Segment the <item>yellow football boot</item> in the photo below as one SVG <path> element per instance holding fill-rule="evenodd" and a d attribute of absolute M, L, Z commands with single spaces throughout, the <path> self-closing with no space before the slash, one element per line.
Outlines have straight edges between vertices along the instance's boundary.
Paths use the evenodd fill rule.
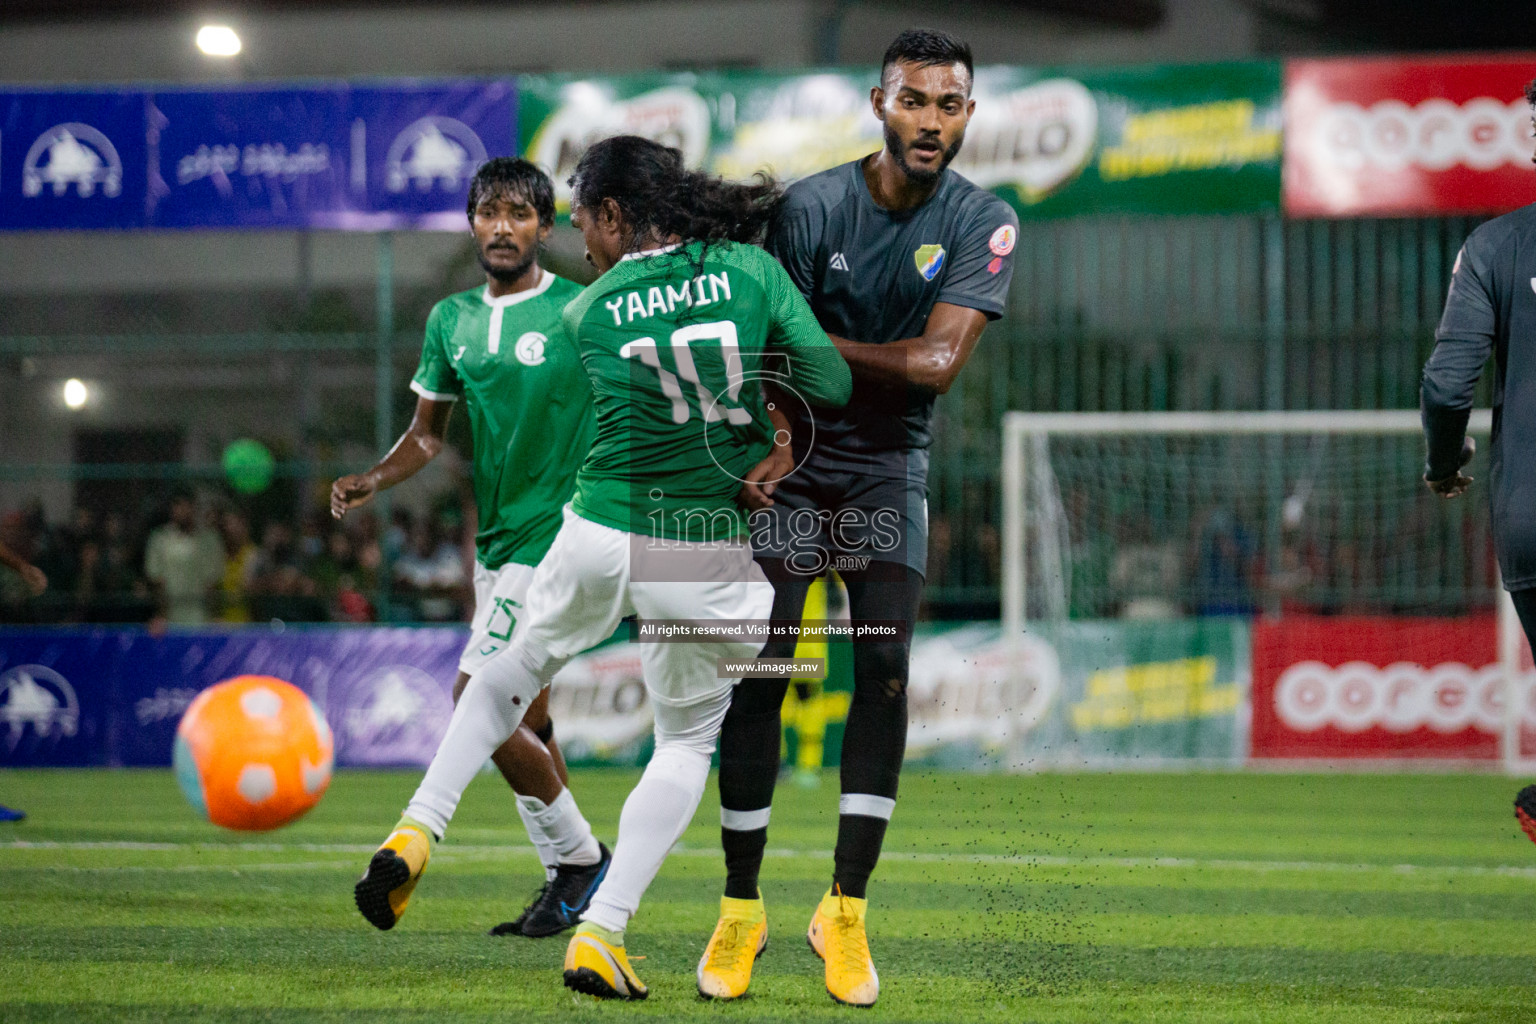
<path fill-rule="evenodd" d="M 364 874 L 355 885 L 354 896 L 358 909 L 368 921 L 381 930 L 391 929 L 404 913 L 414 889 L 429 859 L 436 840 L 428 828 L 410 818 L 403 818 L 373 856 Z"/>
<path fill-rule="evenodd" d="M 599 998 L 610 999 L 643 1000 L 648 996 L 648 989 L 638 978 L 629 964 L 623 944 L 622 933 L 615 933 L 586 921 L 578 925 L 566 951 L 563 978 L 565 987 Z"/>
<path fill-rule="evenodd" d="M 867 900 L 844 896 L 829 889 L 818 906 L 808 929 L 807 940 L 814 952 L 824 960 L 826 989 L 834 1000 L 847 1005 L 872 1006 L 878 997 L 879 982 L 869 949 L 865 927 Z"/>
<path fill-rule="evenodd" d="M 719 920 L 697 967 L 698 988 L 702 997 L 726 1000 L 738 998 L 747 992 L 755 960 L 765 949 L 768 941 L 766 915 L 761 895 L 755 899 L 738 899 L 722 896 Z"/>

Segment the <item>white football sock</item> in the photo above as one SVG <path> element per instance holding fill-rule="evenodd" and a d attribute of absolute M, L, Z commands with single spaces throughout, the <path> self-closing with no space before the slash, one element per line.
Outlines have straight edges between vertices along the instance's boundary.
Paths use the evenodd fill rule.
<path fill-rule="evenodd" d="M 518 812 L 545 872 L 546 881 L 553 880 L 559 859 L 550 841 L 536 817 L 537 813 L 546 809 L 548 805 L 536 797 L 518 795 L 516 801 Z"/>
<path fill-rule="evenodd" d="M 582 920 L 622 933 L 665 858 L 692 819 L 705 789 L 711 755 L 679 745 L 660 745 L 655 752 L 642 777 L 624 804 L 610 867 Z"/>
<path fill-rule="evenodd" d="M 559 864 L 586 866 L 596 864 L 601 858 L 601 851 L 588 823 L 578 807 L 570 790 L 563 788 L 556 800 L 544 809 L 535 813 L 534 817 L 553 848 Z"/>
<path fill-rule="evenodd" d="M 467 683 L 427 772 L 406 810 L 406 814 L 426 824 L 441 838 L 464 790 L 493 752 L 512 735 L 531 703 L 563 663 L 520 642 L 489 660 Z"/>

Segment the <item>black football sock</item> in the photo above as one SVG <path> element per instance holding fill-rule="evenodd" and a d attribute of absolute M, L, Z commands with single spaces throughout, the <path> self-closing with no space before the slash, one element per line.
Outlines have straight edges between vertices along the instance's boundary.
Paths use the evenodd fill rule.
<path fill-rule="evenodd" d="M 907 731 L 907 684 L 911 633 L 921 596 L 922 576 L 908 567 L 875 564 L 868 573 L 847 574 L 851 621 L 901 623 L 901 636 L 891 640 L 854 642 L 855 693 L 850 706 L 842 746 L 840 815 L 833 884 L 845 895 L 864 899 L 870 877 L 878 861 L 889 820 L 895 805 Z"/>
<path fill-rule="evenodd" d="M 721 838 L 727 869 L 725 896 L 740 899 L 755 899 L 758 895 L 758 878 L 767 839 L 768 820 L 780 757 L 780 708 L 788 683 L 772 680 L 743 680 L 737 687 L 721 731 L 719 782 L 721 805 Z"/>

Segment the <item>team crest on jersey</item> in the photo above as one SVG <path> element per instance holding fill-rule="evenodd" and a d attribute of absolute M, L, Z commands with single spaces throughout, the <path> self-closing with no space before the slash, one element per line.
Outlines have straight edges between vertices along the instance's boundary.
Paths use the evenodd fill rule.
<path fill-rule="evenodd" d="M 1016 232 L 1012 225 L 1005 224 L 997 229 L 991 236 L 989 242 L 990 251 L 996 256 L 1005 256 L 1012 252 L 1016 243 Z"/>
<path fill-rule="evenodd" d="M 941 244 L 930 244 L 918 247 L 914 253 L 914 258 L 917 269 L 927 281 L 933 281 L 939 273 L 945 262 L 946 252 Z"/>
<path fill-rule="evenodd" d="M 545 362 L 545 349 L 548 338 L 540 332 L 527 332 L 518 338 L 514 348 L 514 355 L 523 364 L 529 366 L 537 366 Z"/>

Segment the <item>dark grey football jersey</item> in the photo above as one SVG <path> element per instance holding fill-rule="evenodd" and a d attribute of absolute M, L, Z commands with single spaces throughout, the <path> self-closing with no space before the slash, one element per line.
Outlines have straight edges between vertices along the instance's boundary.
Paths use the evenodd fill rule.
<path fill-rule="evenodd" d="M 1422 401 L 1430 452 L 1428 475 L 1435 480 L 1453 472 L 1475 386 L 1490 353 L 1494 354 L 1493 431 L 1488 471 L 1494 533 L 1505 587 L 1513 591 L 1536 587 L 1536 204 L 1484 223 L 1471 234 L 1458 256 L 1434 351 L 1424 371 Z"/>
<path fill-rule="evenodd" d="M 766 248 L 782 263 L 827 332 L 861 342 L 881 344 L 921 335 L 936 301 L 978 309 L 994 320 L 1004 313 L 1018 228 L 1017 216 L 1007 204 L 951 170 L 945 171 L 932 197 L 912 211 L 892 212 L 877 205 L 868 191 L 860 159 L 802 179 L 789 188 L 784 206 L 769 231 Z M 816 409 L 814 462 L 904 477 L 913 462 L 926 467 L 926 457 L 909 460 L 906 454 L 929 447 L 934 395 L 913 388 L 876 386 L 855 377 L 853 397 L 843 410 Z M 810 434 L 797 423 L 796 440 Z"/>

